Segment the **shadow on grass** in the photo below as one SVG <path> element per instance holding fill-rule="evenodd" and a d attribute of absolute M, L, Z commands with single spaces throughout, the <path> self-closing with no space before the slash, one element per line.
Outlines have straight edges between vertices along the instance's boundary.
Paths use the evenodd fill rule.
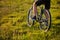
<path fill-rule="evenodd" d="M 60 16 L 57 16 L 56 19 L 60 19 Z"/>
<path fill-rule="evenodd" d="M 53 30 L 52 33 L 53 31 L 53 36 L 60 35 L 60 23 L 56 23 L 58 24 L 52 24 L 51 30 L 52 28 Z"/>

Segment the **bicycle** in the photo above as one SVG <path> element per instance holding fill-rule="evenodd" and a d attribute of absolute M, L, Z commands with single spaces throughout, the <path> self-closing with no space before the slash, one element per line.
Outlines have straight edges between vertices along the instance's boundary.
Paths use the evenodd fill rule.
<path fill-rule="evenodd" d="M 37 11 L 36 20 L 31 19 L 33 18 L 33 10 L 32 12 L 33 8 L 33 7 L 30 8 L 28 12 L 28 26 L 32 27 L 30 26 L 34 25 L 35 21 L 39 22 L 39 26 L 40 24 L 39 28 L 42 30 L 47 31 L 50 29 L 51 25 L 51 15 L 49 11 L 43 8 L 43 6 L 39 8 L 42 10 L 40 10 L 41 12 L 40 11 L 39 16 Z M 47 16 L 49 16 L 49 18 L 47 20 L 46 15 L 45 13 L 49 14 Z"/>

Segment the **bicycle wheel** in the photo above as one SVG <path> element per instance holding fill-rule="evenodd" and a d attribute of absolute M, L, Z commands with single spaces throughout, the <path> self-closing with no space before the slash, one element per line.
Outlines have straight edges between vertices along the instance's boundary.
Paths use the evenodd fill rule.
<path fill-rule="evenodd" d="M 32 19 L 33 15 L 33 12 L 31 7 L 28 12 L 28 26 L 30 27 L 34 24 L 34 20 Z"/>
<path fill-rule="evenodd" d="M 43 31 L 48 31 L 50 29 L 51 25 L 51 15 L 49 11 L 45 9 L 41 11 L 41 15 L 40 18 L 41 16 L 40 21 L 40 29 L 45 30 Z"/>

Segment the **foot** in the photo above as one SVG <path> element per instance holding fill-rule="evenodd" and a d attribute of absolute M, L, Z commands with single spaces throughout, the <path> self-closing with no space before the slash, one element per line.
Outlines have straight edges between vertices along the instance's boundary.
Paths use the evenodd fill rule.
<path fill-rule="evenodd" d="M 36 16 L 35 16 L 31 19 L 36 20 Z"/>

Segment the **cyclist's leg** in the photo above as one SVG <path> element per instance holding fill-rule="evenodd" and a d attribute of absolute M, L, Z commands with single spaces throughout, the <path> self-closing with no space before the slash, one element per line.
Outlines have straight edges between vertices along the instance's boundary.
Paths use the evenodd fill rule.
<path fill-rule="evenodd" d="M 34 17 L 32 18 L 35 18 L 37 13 L 37 6 L 41 5 L 43 2 L 42 0 L 37 0 L 39 1 L 35 1 L 33 4 L 33 9 Z"/>
<path fill-rule="evenodd" d="M 37 7 L 35 3 L 37 2 L 34 2 L 33 5 L 33 14 L 34 12 L 33 20 L 37 19 L 36 18 L 37 11 Z"/>
<path fill-rule="evenodd" d="M 33 5 L 33 10 L 34 16 L 36 16 L 37 10 L 37 5 L 35 3 L 37 2 L 34 2 Z"/>
<path fill-rule="evenodd" d="M 48 13 L 49 13 L 50 5 L 50 0 L 46 0 L 44 4 L 45 4 L 45 11 L 46 13 L 45 14 L 47 19 L 50 17 Z"/>

